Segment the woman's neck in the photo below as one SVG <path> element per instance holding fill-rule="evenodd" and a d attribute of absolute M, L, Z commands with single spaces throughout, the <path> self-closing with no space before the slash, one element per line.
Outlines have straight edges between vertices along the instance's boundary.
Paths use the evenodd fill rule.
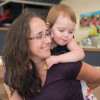
<path fill-rule="evenodd" d="M 41 72 L 42 70 L 43 72 L 44 66 L 46 62 L 45 60 L 40 61 L 42 62 L 36 63 L 35 63 L 37 71 Z"/>
<path fill-rule="evenodd" d="M 44 59 L 40 59 L 32 58 L 31 56 L 31 60 L 35 63 L 36 67 L 36 68 L 38 72 L 43 71 L 44 66 L 46 62 L 46 60 Z"/>

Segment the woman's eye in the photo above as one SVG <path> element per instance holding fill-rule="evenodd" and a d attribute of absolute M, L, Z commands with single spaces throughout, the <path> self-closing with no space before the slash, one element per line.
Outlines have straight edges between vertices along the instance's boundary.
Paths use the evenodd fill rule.
<path fill-rule="evenodd" d="M 50 36 L 50 33 L 47 33 L 46 36 Z"/>
<path fill-rule="evenodd" d="M 42 38 L 42 35 L 40 35 L 35 38 L 40 39 Z"/>

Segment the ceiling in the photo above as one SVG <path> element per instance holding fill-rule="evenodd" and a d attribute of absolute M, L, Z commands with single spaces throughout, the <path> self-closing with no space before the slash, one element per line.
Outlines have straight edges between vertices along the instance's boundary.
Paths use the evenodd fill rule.
<path fill-rule="evenodd" d="M 21 3 L 34 5 L 49 6 L 54 6 L 52 5 L 57 4 L 61 2 L 61 0 L 0 0 L 0 6 L 2 6 L 9 2 Z"/>

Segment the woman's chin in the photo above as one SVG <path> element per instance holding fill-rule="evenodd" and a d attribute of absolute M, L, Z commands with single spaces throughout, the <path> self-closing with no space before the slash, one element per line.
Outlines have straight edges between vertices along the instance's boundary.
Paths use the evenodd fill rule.
<path fill-rule="evenodd" d="M 49 53 L 46 58 L 46 59 L 50 57 L 51 55 L 51 53 Z"/>
<path fill-rule="evenodd" d="M 40 58 L 48 59 L 51 55 L 51 53 L 47 54 L 45 54 Z"/>

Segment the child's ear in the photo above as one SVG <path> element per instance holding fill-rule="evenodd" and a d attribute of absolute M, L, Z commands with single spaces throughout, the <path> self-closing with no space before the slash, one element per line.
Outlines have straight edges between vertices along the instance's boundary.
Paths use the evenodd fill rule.
<path fill-rule="evenodd" d="M 50 24 L 47 22 L 46 24 L 49 29 Z"/>

